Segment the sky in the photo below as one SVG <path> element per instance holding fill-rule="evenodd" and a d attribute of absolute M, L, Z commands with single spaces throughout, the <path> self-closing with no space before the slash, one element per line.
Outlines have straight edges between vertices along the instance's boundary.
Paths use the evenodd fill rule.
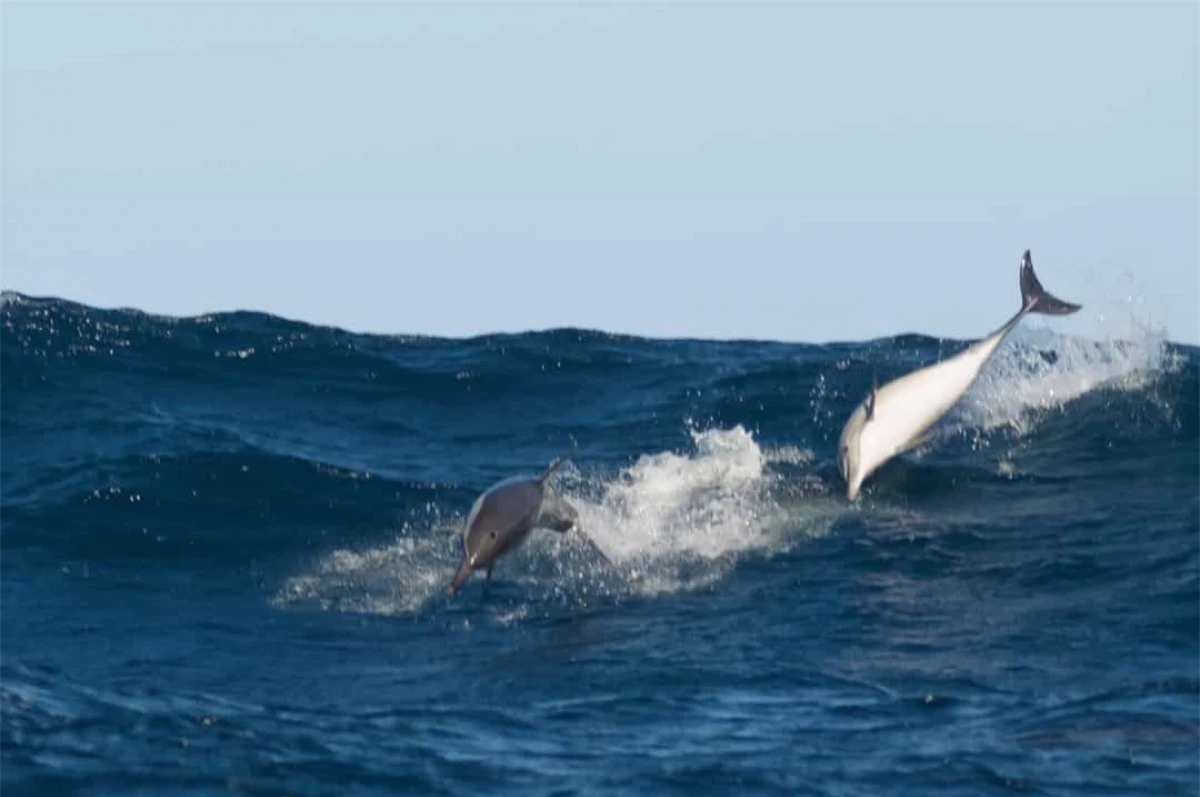
<path fill-rule="evenodd" d="M 660 337 L 751 338 L 814 342 L 862 340 L 908 332 L 973 339 L 1001 325 L 1019 306 L 1017 262 L 1028 248 L 1045 288 L 1085 310 L 1046 322 L 1065 332 L 1103 338 L 1151 327 L 1180 342 L 1200 343 L 1200 100 L 1197 2 L 1164 3 L 480 3 L 8 2 L 2 7 L 2 289 L 178 316 L 245 308 L 358 331 L 456 336 L 570 326 Z"/>

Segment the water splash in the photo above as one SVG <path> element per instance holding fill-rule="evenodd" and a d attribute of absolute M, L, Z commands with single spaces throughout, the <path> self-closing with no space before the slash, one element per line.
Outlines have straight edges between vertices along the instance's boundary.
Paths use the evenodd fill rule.
<path fill-rule="evenodd" d="M 1096 389 L 1139 391 L 1152 386 L 1157 379 L 1179 367 L 1178 357 L 1171 351 L 1162 332 L 1148 327 L 1125 327 L 1122 335 L 1100 340 L 1066 336 L 1044 327 L 1018 327 L 997 352 L 952 414 L 957 425 L 985 431 L 1006 426 L 1023 436 L 1033 429 L 1048 409 L 1056 409 Z"/>
<path fill-rule="evenodd" d="M 360 612 L 368 614 L 403 615 L 418 612 L 445 588 L 455 563 L 447 540 L 443 534 L 428 533 L 423 537 L 402 536 L 385 546 L 357 551 L 342 549 L 333 551 L 316 563 L 312 571 L 289 578 L 272 600 L 275 605 L 314 604 L 323 609 Z"/>
<path fill-rule="evenodd" d="M 771 462 L 799 463 L 811 460 L 811 452 L 790 447 L 766 453 L 742 426 L 691 432 L 693 449 L 690 453 L 662 452 L 643 456 L 613 476 L 589 475 L 572 466 L 563 470 L 557 488 L 578 508 L 581 526 L 614 563 L 610 569 L 590 554 L 574 532 L 561 535 L 538 529 L 524 546 L 504 558 L 497 567 L 495 579 L 518 583 L 531 597 L 539 592 L 577 606 L 599 597 L 648 596 L 702 588 L 723 578 L 745 554 L 771 555 L 791 547 L 798 539 L 826 532 L 838 511 L 834 501 L 784 503 L 776 494 L 787 489 L 768 467 Z M 411 529 L 390 544 L 361 551 L 336 550 L 323 557 L 310 572 L 288 579 L 274 599 L 276 605 L 314 603 L 322 608 L 380 614 L 414 614 L 425 610 L 441 595 L 457 564 L 456 534 L 464 518 L 456 516 L 438 530 Z M 509 605 L 495 618 L 499 623 L 524 618 L 528 612 Z"/>

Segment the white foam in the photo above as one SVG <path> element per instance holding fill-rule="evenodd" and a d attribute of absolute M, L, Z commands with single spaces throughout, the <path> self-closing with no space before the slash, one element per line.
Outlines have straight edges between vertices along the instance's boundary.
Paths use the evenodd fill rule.
<path fill-rule="evenodd" d="M 704 588 L 723 577 L 742 555 L 771 555 L 827 530 L 839 510 L 835 500 L 802 500 L 785 507 L 775 495 L 776 478 L 767 468 L 769 461 L 808 462 L 812 452 L 791 448 L 765 453 L 747 430 L 737 427 L 692 432 L 692 452 L 662 452 L 643 456 L 613 476 L 590 476 L 573 467 L 561 470 L 557 488 L 579 511 L 581 526 L 614 563 L 611 570 L 590 553 L 574 532 L 562 535 L 538 529 L 525 545 L 499 562 L 494 578 L 545 591 L 572 604 L 586 604 L 597 596 L 652 595 Z M 315 603 L 325 608 L 384 614 L 410 614 L 422 611 L 443 592 L 459 562 L 455 535 L 464 518 L 457 517 L 439 530 L 410 529 L 403 537 L 387 545 L 362 551 L 336 550 L 323 557 L 310 572 L 289 579 L 275 598 L 276 604 Z M 497 607 L 496 622 L 509 623 L 525 618 L 527 608 Z"/>
<path fill-rule="evenodd" d="M 448 584 L 447 568 L 452 560 L 443 552 L 448 543 L 443 534 L 427 533 L 426 537 L 403 536 L 384 546 L 358 551 L 342 549 L 333 551 L 318 561 L 311 572 L 289 578 L 272 601 L 277 605 L 314 603 L 325 609 L 358 611 L 371 614 L 409 614 L 417 611 Z"/>
<path fill-rule="evenodd" d="M 600 501 L 579 503 L 582 524 L 611 556 L 621 560 L 659 556 L 667 552 L 687 552 L 714 559 L 732 548 L 741 547 L 747 539 L 761 533 L 757 519 L 763 508 L 760 496 L 765 457 L 748 432 L 739 426 L 727 431 L 692 432 L 696 450 L 694 456 L 667 452 L 642 457 L 607 486 Z"/>

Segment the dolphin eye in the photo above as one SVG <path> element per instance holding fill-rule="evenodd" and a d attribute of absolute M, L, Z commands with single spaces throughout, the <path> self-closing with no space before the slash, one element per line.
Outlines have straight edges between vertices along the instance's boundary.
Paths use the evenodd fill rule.
<path fill-rule="evenodd" d="M 495 539 L 497 535 L 495 531 L 491 531 L 490 533 L 489 531 L 489 538 L 491 539 Z"/>

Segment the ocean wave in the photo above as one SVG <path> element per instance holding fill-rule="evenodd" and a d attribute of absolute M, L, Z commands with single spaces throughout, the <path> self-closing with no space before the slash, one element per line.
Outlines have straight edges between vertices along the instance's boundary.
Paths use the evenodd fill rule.
<path fill-rule="evenodd" d="M 546 583 L 563 600 L 697 590 L 724 577 L 743 556 L 771 556 L 860 509 L 842 506 L 833 450 L 842 425 L 877 371 L 885 379 L 956 352 L 964 343 L 908 334 L 866 343 L 819 346 L 755 342 L 657 341 L 569 329 L 458 340 L 362 335 L 251 313 L 227 313 L 178 320 L 9 294 L 0 312 L 4 380 L 0 385 L 5 546 L 110 561 L 158 560 L 176 567 L 201 560 L 278 559 L 319 554 L 307 573 L 293 574 L 278 597 L 383 612 L 418 612 L 431 601 L 457 553 L 452 534 L 477 493 L 496 480 L 566 454 L 576 462 L 562 479 L 588 530 L 618 563 L 615 573 L 598 572 L 570 538 L 541 535 L 506 564 L 523 584 Z M 866 506 L 881 512 L 889 502 L 972 500 L 1007 483 L 1049 484 L 1103 467 L 1113 446 L 1148 457 L 1148 448 L 1195 443 L 1197 353 L 1136 325 L 1107 340 L 1090 340 L 1022 326 L 1003 345 L 932 443 L 882 469 L 867 487 Z"/>
<path fill-rule="evenodd" d="M 451 340 L 355 334 L 246 312 L 177 319 L 8 295 L 0 303 L 0 561 L 4 607 L 0 699 L 3 787 L 8 791 L 380 793 L 607 789 L 766 789 L 900 793 L 1028 790 L 1058 793 L 1168 793 L 1195 784 L 1200 351 L 1125 329 L 1093 340 L 1024 325 L 1001 348 L 973 390 L 946 418 L 941 438 L 876 470 L 858 502 L 847 502 L 834 457 L 839 431 L 878 373 L 881 382 L 959 351 L 967 343 L 915 335 L 826 345 L 648 340 L 573 329 Z M 554 478 L 612 567 L 572 533 L 540 532 L 498 563 L 489 589 L 476 576 L 453 599 L 443 593 L 459 562 L 461 527 L 477 494 L 502 478 L 539 471 L 560 455 L 571 460 Z M 879 742 L 861 757 L 863 734 Z"/>

